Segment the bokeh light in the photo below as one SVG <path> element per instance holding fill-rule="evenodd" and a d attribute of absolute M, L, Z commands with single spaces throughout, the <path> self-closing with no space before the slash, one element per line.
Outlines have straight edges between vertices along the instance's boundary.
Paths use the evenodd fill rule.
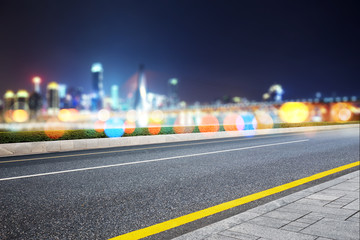
<path fill-rule="evenodd" d="M 186 133 L 192 133 L 195 127 L 195 124 L 192 116 L 190 113 L 180 112 L 180 113 L 177 117 L 174 123 L 173 129 L 175 133 L 179 134 Z"/>
<path fill-rule="evenodd" d="M 105 122 L 105 126 L 104 131 L 105 133 L 109 138 L 120 137 L 124 134 L 125 130 L 125 126 L 123 121 L 119 118 L 111 118 Z"/>
<path fill-rule="evenodd" d="M 219 122 L 217 118 L 216 117 L 209 114 L 201 118 L 200 125 L 198 126 L 199 130 L 201 133 L 212 132 L 217 132 L 219 129 Z"/>
<path fill-rule="evenodd" d="M 151 135 L 156 135 L 160 133 L 161 129 L 161 124 L 157 123 L 152 123 L 148 126 L 148 130 Z"/>
<path fill-rule="evenodd" d="M 244 130 L 255 130 L 257 127 L 257 123 L 256 119 L 254 115 L 250 113 L 246 113 L 248 114 L 244 114 L 243 113 L 242 118 L 244 122 Z"/>
<path fill-rule="evenodd" d="M 345 108 L 344 108 L 340 110 L 338 116 L 341 121 L 349 121 L 352 115 L 351 111 L 349 109 Z"/>
<path fill-rule="evenodd" d="M 127 134 L 131 134 L 135 131 L 136 127 L 136 124 L 133 122 L 129 121 L 125 121 L 125 133 Z"/>
<path fill-rule="evenodd" d="M 271 116 L 267 112 L 263 111 L 256 111 L 255 116 L 257 123 L 257 128 L 260 129 L 268 129 L 273 128 L 274 122 Z"/>
<path fill-rule="evenodd" d="M 131 122 L 136 122 L 137 119 L 136 116 L 137 115 L 135 110 L 129 110 L 126 114 L 126 121 Z"/>
<path fill-rule="evenodd" d="M 343 122 L 348 121 L 350 120 L 352 116 L 352 111 L 350 110 L 354 107 L 352 105 L 347 103 L 340 102 L 333 105 L 332 104 L 331 111 L 331 115 L 333 120 L 337 122 Z"/>
<path fill-rule="evenodd" d="M 245 127 L 245 123 L 241 115 L 238 115 L 236 119 L 236 126 L 238 131 L 240 131 L 244 130 Z"/>
<path fill-rule="evenodd" d="M 237 121 L 238 115 L 233 113 L 232 114 L 228 114 L 225 118 L 224 117 L 223 124 L 225 131 L 236 131 L 238 130 L 236 122 Z"/>
<path fill-rule="evenodd" d="M 29 117 L 29 115 L 27 111 L 20 109 L 16 110 L 15 109 L 12 113 L 12 118 L 15 122 L 22 123 L 28 121 Z"/>
<path fill-rule="evenodd" d="M 299 102 L 287 102 L 282 105 L 279 110 L 279 116 L 282 121 L 289 123 L 299 123 L 304 122 L 308 119 L 309 115 L 309 110 L 307 106 L 303 103 Z"/>
<path fill-rule="evenodd" d="M 61 122 L 59 122 L 57 118 L 51 118 L 45 123 L 44 130 L 45 134 L 50 138 L 55 140 L 61 138 L 64 134 L 66 130 L 66 129 L 65 125 Z"/>
<path fill-rule="evenodd" d="M 61 109 L 58 114 L 58 116 L 59 120 L 63 122 L 67 122 L 72 120 L 72 115 L 70 110 L 68 109 Z"/>
<path fill-rule="evenodd" d="M 109 110 L 105 109 L 101 109 L 98 113 L 97 116 L 99 120 L 105 122 L 110 119 L 110 117 L 111 115 Z"/>
<path fill-rule="evenodd" d="M 150 116 L 150 120 L 153 122 L 160 123 L 163 121 L 164 117 L 164 113 L 160 110 L 156 110 L 152 112 Z"/>
<path fill-rule="evenodd" d="M 99 133 L 105 132 L 104 131 L 105 127 L 105 123 L 106 122 L 102 121 L 99 120 L 95 122 L 94 125 L 94 130 Z"/>

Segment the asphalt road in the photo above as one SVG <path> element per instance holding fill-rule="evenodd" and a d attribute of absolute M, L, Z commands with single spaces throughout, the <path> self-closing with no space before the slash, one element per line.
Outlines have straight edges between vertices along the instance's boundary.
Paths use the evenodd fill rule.
<path fill-rule="evenodd" d="M 93 150 L 62 153 L 0 158 L 0 239 L 106 239 L 219 204 L 353 162 L 359 161 L 359 127 L 346 129 L 303 133 L 220 139 L 212 140 Z M 168 239 L 189 231 L 264 202 L 264 200 L 221 214 L 185 225 L 174 230 L 151 237 L 155 239 Z"/>

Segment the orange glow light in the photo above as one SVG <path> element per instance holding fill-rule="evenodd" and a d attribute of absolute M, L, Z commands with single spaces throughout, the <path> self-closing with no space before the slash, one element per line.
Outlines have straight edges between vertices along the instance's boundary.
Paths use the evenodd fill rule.
<path fill-rule="evenodd" d="M 207 132 L 217 132 L 219 129 L 219 122 L 217 118 L 216 117 L 209 114 L 205 116 L 201 119 L 200 125 L 198 127 L 200 132 L 204 133 Z"/>
<path fill-rule="evenodd" d="M 289 123 L 298 123 L 303 122 L 307 120 L 309 116 L 309 110 L 307 106 L 303 103 L 299 102 L 287 102 L 282 105 L 279 110 L 279 115 L 282 121 Z"/>
<path fill-rule="evenodd" d="M 17 110 L 15 110 L 12 114 L 12 119 L 16 122 L 20 123 L 25 122 L 29 119 L 29 115 L 25 110 L 19 109 Z"/>
<path fill-rule="evenodd" d="M 238 129 L 237 130 L 236 120 L 238 116 L 236 114 L 232 113 L 233 114 L 228 114 L 225 118 L 223 122 L 223 124 L 225 131 L 237 131 Z"/>

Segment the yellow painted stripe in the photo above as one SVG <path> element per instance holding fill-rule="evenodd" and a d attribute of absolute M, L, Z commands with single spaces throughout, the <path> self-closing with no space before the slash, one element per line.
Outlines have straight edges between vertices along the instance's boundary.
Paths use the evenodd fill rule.
<path fill-rule="evenodd" d="M 1 158 L 0 160 L 0 164 L 8 163 L 21 162 L 32 161 L 50 159 L 54 159 L 70 157 L 84 156 L 93 155 L 98 155 L 115 153 L 126 152 L 138 151 L 145 150 L 158 149 L 176 147 L 186 146 L 199 145 L 210 144 L 212 143 L 231 142 L 249 140 L 262 139 L 274 137 L 280 137 L 285 136 L 298 135 L 302 133 L 291 133 L 289 134 L 278 134 L 270 136 L 266 136 L 249 138 L 240 136 L 241 137 L 230 137 L 233 138 L 237 138 L 235 139 L 225 140 L 209 141 L 205 141 L 202 139 L 203 141 L 198 143 L 180 144 L 166 146 L 148 147 L 142 148 L 126 149 L 110 151 L 106 151 L 89 153 L 77 154 L 73 154 L 57 156 L 52 156 L 33 158 L 24 159 L 10 160 L 1 161 Z M 85 150 L 92 150 L 90 149 L 82 149 Z M 200 141 L 202 140 L 197 140 Z M 123 146 L 118 146 L 121 147 Z M 127 146 L 130 147 L 132 146 Z"/>
<path fill-rule="evenodd" d="M 307 183 L 327 176 L 360 165 L 360 161 L 359 161 L 329 170 L 307 177 L 282 185 L 240 198 L 227 202 L 211 207 L 186 215 L 173 219 L 131 232 L 109 239 L 111 240 L 136 239 L 140 239 L 146 237 L 171 229 L 194 221 L 241 205 L 278 193 L 298 186 Z"/>

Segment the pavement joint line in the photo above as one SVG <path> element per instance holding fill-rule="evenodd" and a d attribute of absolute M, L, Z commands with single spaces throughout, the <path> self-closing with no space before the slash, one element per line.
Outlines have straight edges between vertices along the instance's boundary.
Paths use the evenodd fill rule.
<path fill-rule="evenodd" d="M 156 162 L 169 160 L 183 158 L 199 156 L 214 154 L 228 152 L 238 151 L 257 148 L 274 146 L 281 145 L 296 143 L 305 142 L 309 141 L 309 139 L 301 139 L 303 140 L 299 140 L 284 142 L 280 142 L 276 143 L 266 144 L 252 146 L 233 149 L 229 149 L 210 152 L 192 154 L 184 155 L 169 157 L 154 159 L 146 160 L 131 162 L 114 164 L 83 168 L 74 169 L 58 171 L 43 173 L 27 175 L 11 177 L 4 178 L 0 178 L 0 181 L 7 181 L 11 180 L 28 178 L 42 176 L 52 175 L 65 173 L 76 172 L 91 170 L 122 166 L 139 164 L 152 162 Z"/>
<path fill-rule="evenodd" d="M 292 133 L 288 134 L 284 133 L 286 134 L 273 135 L 269 136 L 264 136 L 252 138 L 248 137 L 241 137 L 239 138 L 241 139 L 220 140 L 203 142 L 187 144 L 179 144 L 168 146 L 149 147 L 145 148 L 126 149 L 111 151 L 107 151 L 90 153 L 76 154 L 65 155 L 57 156 L 42 157 L 36 158 L 21 159 L 13 160 L 1 161 L 0 159 L 0 164 L 18 162 L 22 162 L 39 160 L 50 159 L 59 158 L 74 157 L 81 156 L 94 155 L 107 154 L 125 152 L 137 151 L 155 149 L 167 148 L 176 147 L 187 146 L 196 145 L 200 145 L 212 143 L 231 142 L 241 141 L 248 140 L 263 139 L 275 137 L 289 136 L 293 135 L 297 135 L 300 133 Z M 238 138 L 240 137 L 232 137 L 234 138 Z"/>
<path fill-rule="evenodd" d="M 210 216 L 253 201 L 290 189 L 304 184 L 312 181 L 320 179 L 325 177 L 360 165 L 360 161 L 351 163 L 303 178 L 278 186 L 233 200 L 210 207 L 202 210 L 185 215 L 163 222 L 140 229 L 121 235 L 112 238 L 109 240 L 140 239 L 169 230 L 188 223 Z"/>

